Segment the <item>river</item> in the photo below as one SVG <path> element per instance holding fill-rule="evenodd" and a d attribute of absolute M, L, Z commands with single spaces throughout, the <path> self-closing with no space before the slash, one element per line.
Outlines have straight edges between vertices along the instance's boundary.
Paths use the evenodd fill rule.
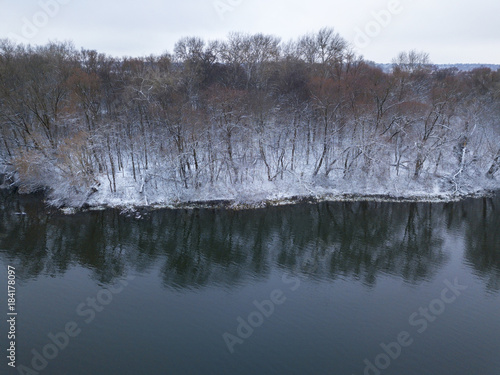
<path fill-rule="evenodd" d="M 445 203 L 332 202 L 235 211 L 219 209 L 170 210 L 123 212 L 111 209 L 66 215 L 46 208 L 39 196 L 18 196 L 3 192 L 0 198 L 0 279 L 2 322 L 0 326 L 0 346 L 4 354 L 11 341 L 7 339 L 7 294 L 8 266 L 15 268 L 16 305 L 15 370 L 2 354 L 1 374 L 101 375 L 116 374 L 296 374 L 495 375 L 500 373 L 500 196 Z"/>

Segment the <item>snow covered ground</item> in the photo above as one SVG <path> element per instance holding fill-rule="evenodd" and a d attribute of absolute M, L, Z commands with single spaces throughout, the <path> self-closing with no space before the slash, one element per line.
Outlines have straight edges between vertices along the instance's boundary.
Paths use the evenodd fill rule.
<path fill-rule="evenodd" d="M 333 176 L 329 178 L 322 177 L 306 178 L 297 173 L 289 172 L 285 173 L 283 178 L 270 181 L 261 173 L 244 182 L 227 182 L 207 183 L 195 188 L 184 188 L 179 181 L 167 181 L 150 177 L 135 181 L 130 173 L 123 172 L 116 174 L 116 192 L 112 191 L 108 177 L 104 175 L 99 176 L 98 182 L 91 191 L 73 192 L 70 196 L 63 183 L 49 191 L 47 198 L 48 203 L 58 207 L 69 208 L 69 213 L 78 208 L 101 207 L 110 207 L 132 209 L 136 207 L 171 208 L 221 207 L 236 208 L 253 208 L 294 203 L 302 201 L 349 200 L 442 201 L 450 201 L 472 196 L 486 195 L 495 190 L 500 190 L 500 181 L 474 176 L 463 177 L 458 187 L 446 177 L 427 176 L 416 180 L 402 177 L 390 179 L 387 183 L 373 175 L 367 179 L 347 180 Z"/>

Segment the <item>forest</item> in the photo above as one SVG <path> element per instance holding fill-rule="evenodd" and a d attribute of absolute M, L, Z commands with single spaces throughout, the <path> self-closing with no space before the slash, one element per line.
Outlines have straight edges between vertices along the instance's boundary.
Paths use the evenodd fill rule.
<path fill-rule="evenodd" d="M 384 69 L 356 54 L 346 40 L 329 27 L 289 42 L 272 35 L 232 33 L 224 40 L 206 41 L 197 37 L 186 37 L 177 42 L 173 52 L 156 56 L 115 58 L 94 50 L 76 49 L 71 42 L 53 42 L 43 46 L 17 44 L 0 39 L 0 175 L 4 186 L 15 187 L 21 193 L 45 191 L 51 205 L 78 207 L 86 204 L 145 205 L 228 199 L 243 203 L 260 202 L 300 196 L 333 196 L 341 194 L 442 197 L 451 197 L 500 188 L 500 72 L 485 67 L 463 72 L 453 68 L 438 69 L 426 53 L 413 50 L 396 54 L 390 70 Z"/>

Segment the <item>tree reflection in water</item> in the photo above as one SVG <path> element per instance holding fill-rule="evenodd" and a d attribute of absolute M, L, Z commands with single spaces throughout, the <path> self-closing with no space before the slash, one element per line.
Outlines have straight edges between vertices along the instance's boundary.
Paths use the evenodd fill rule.
<path fill-rule="evenodd" d="M 303 274 L 309 277 L 334 279 L 338 277 L 358 279 L 369 286 L 375 283 L 379 275 L 384 274 L 400 277 L 409 283 L 418 283 L 432 277 L 449 257 L 449 250 L 443 248 L 444 236 L 464 232 L 466 261 L 487 283 L 491 290 L 498 291 L 500 287 L 500 216 L 498 212 L 499 198 L 486 198 L 446 204 L 365 202 L 334 202 L 310 205 L 304 204 L 255 210 L 234 211 L 209 209 L 185 210 L 162 210 L 146 212 L 141 219 L 125 215 L 116 210 L 93 211 L 67 216 L 46 209 L 38 196 L 16 197 L 3 191 L 0 205 L 0 255 L 17 266 L 19 279 L 35 278 L 39 275 L 58 275 L 77 265 L 91 270 L 92 276 L 98 283 L 109 284 L 131 271 L 142 273 L 156 268 L 161 269 L 164 285 L 177 288 L 196 288 L 213 283 L 232 285 L 239 284 L 247 278 L 266 278 L 277 266 L 283 271 Z"/>

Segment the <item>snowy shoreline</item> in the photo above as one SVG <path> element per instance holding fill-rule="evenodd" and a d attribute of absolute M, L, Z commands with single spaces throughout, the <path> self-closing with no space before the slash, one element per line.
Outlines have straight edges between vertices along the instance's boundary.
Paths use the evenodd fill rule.
<path fill-rule="evenodd" d="M 500 190 L 500 185 L 496 179 L 481 178 L 481 174 L 462 179 L 456 186 L 449 178 L 429 177 L 417 180 L 404 178 L 399 180 L 381 181 L 374 176 L 362 180 L 348 181 L 337 178 L 305 178 L 295 174 L 285 174 L 283 180 L 269 181 L 255 173 L 253 181 L 242 182 L 205 184 L 195 188 L 181 188 L 172 182 L 162 184 L 156 179 L 151 179 L 147 182 L 134 181 L 126 174 L 118 177 L 116 192 L 112 192 L 104 176 L 99 181 L 99 185 L 89 193 L 69 198 L 62 192 L 52 191 L 47 200 L 50 205 L 62 208 L 66 207 L 69 212 L 81 209 L 106 208 L 115 208 L 132 211 L 136 209 L 160 209 L 164 208 L 177 209 L 218 208 L 234 210 L 251 209 L 306 203 L 317 203 L 329 201 L 378 201 L 401 202 L 450 202 L 470 198 L 489 196 Z"/>
<path fill-rule="evenodd" d="M 468 199 L 475 199 L 493 196 L 497 191 L 478 191 L 470 193 L 457 195 L 412 195 L 404 196 L 382 195 L 378 194 L 370 195 L 345 194 L 337 195 L 328 195 L 319 197 L 315 196 L 296 196 L 288 198 L 243 203 L 235 200 L 224 200 L 190 201 L 171 204 L 129 205 L 131 204 L 123 205 L 118 204 L 86 205 L 80 208 L 70 207 L 62 207 L 58 209 L 65 214 L 73 214 L 79 212 L 104 210 L 107 209 L 118 209 L 125 213 L 166 209 L 181 210 L 206 209 L 241 210 L 253 210 L 281 206 L 287 206 L 301 204 L 317 204 L 325 202 L 354 202 L 358 201 L 367 202 L 419 203 L 443 203 L 456 202 Z"/>
<path fill-rule="evenodd" d="M 295 196 L 278 199 L 269 199 L 260 201 L 246 202 L 242 202 L 235 200 L 227 199 L 178 202 L 179 203 L 154 203 L 149 205 L 139 204 L 113 204 L 85 205 L 80 209 L 87 210 L 96 210 L 109 208 L 130 210 L 141 209 L 187 209 L 216 208 L 232 210 L 251 209 L 255 209 L 279 206 L 292 205 L 305 203 L 310 204 L 316 204 L 324 202 L 348 202 L 363 201 L 405 203 L 438 203 L 457 202 L 465 199 L 474 198 L 480 198 L 493 196 L 496 192 L 495 190 L 483 190 L 474 192 L 457 194 L 400 195 L 402 196 L 387 194 L 367 194 L 369 195 L 347 193 L 339 194 L 330 194 L 322 196 Z M 71 207 L 63 207 L 62 210 L 71 211 L 78 211 L 78 209 Z"/>
<path fill-rule="evenodd" d="M 84 203 L 80 206 L 54 206 L 46 194 L 41 198 L 48 206 L 65 214 L 74 214 L 79 212 L 94 211 L 109 209 L 118 209 L 125 213 L 166 209 L 217 209 L 236 210 L 259 209 L 280 206 L 302 204 L 316 204 L 324 202 L 353 202 L 357 201 L 374 202 L 417 203 L 441 203 L 456 202 L 467 199 L 475 199 L 494 196 L 500 190 L 490 189 L 483 189 L 459 194 L 441 192 L 434 194 L 419 192 L 400 195 L 392 194 L 375 194 L 343 193 L 316 195 L 300 195 L 278 198 L 273 198 L 243 202 L 236 199 L 187 200 L 180 202 L 161 203 L 153 202 L 147 205 L 141 202 L 126 201 L 121 203 L 117 201 Z M 0 186 L 1 190 L 9 190 L 8 186 Z M 17 195 L 22 196 L 30 195 L 13 192 Z"/>
<path fill-rule="evenodd" d="M 486 178 L 483 170 L 470 170 L 458 178 L 454 178 L 453 174 L 441 175 L 428 174 L 417 179 L 406 176 L 395 178 L 385 178 L 372 174 L 364 178 L 346 179 L 336 176 L 329 178 L 323 176 L 307 177 L 307 173 L 285 173 L 282 179 L 268 180 L 265 175 L 256 170 L 243 182 L 220 181 L 213 183 L 205 183 L 186 188 L 174 179 L 167 180 L 156 176 L 150 172 L 136 179 L 124 170 L 115 176 L 115 187 L 111 185 L 108 177 L 104 174 L 97 177 L 92 185 L 83 186 L 75 184 L 61 176 L 46 183 L 44 187 L 36 190 L 43 192 L 43 200 L 47 206 L 68 214 L 89 210 L 116 209 L 126 212 L 145 211 L 157 209 L 184 209 L 213 208 L 233 210 L 253 209 L 305 203 L 315 204 L 323 202 L 348 201 L 409 202 L 454 202 L 469 198 L 477 198 L 491 196 L 500 191 L 500 182 L 495 178 Z M 29 193 L 18 188 L 18 182 L 4 180 L 3 188 L 13 188 L 18 194 Z"/>

